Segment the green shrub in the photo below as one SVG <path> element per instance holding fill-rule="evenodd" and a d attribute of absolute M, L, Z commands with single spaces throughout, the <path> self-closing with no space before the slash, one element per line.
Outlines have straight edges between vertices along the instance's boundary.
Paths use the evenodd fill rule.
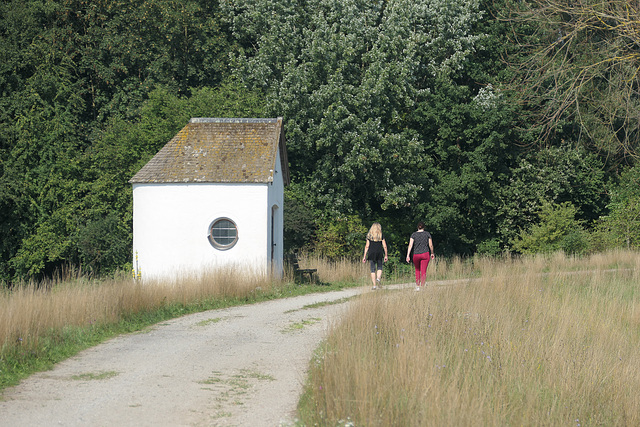
<path fill-rule="evenodd" d="M 569 202 L 558 204 L 552 204 L 544 201 L 539 212 L 540 223 L 532 225 L 527 231 L 521 232 L 518 238 L 513 241 L 513 249 L 519 252 L 527 254 L 540 253 L 548 253 L 562 250 L 568 254 L 580 254 L 586 252 L 589 245 L 586 231 L 582 228 L 582 222 L 576 219 L 577 208 Z"/>
<path fill-rule="evenodd" d="M 478 244 L 476 252 L 481 255 L 494 256 L 500 255 L 503 252 L 500 246 L 500 238 L 493 238 L 491 239 L 485 240 Z"/>
<path fill-rule="evenodd" d="M 318 225 L 316 248 L 318 253 L 331 259 L 337 259 L 346 257 L 351 258 L 355 257 L 363 251 L 366 234 L 368 230 L 359 217 L 355 215 L 348 215 L 324 221 Z"/>

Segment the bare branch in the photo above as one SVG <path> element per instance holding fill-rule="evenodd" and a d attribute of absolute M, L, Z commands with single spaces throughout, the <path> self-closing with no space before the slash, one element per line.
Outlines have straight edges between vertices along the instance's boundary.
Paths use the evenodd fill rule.
<path fill-rule="evenodd" d="M 528 55 L 519 63 L 520 79 L 517 83 L 522 93 L 522 100 L 536 115 L 541 141 L 546 141 L 563 121 L 574 120 L 580 125 L 585 143 L 606 151 L 620 159 L 640 156 L 640 119 L 639 75 L 640 67 L 640 1 L 572 0 L 532 0 L 528 3 L 518 2 L 519 10 L 512 10 L 508 18 L 516 28 L 536 29 L 524 35 L 517 35 L 521 47 Z"/>

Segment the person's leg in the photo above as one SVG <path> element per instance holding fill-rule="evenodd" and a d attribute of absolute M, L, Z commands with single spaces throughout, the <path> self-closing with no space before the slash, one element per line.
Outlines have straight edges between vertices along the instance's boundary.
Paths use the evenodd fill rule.
<path fill-rule="evenodd" d="M 378 285 L 380 284 L 382 275 L 383 263 L 383 259 L 378 259 L 376 265 L 377 263 L 377 279 Z"/>
<path fill-rule="evenodd" d="M 430 260 L 430 256 L 429 252 L 424 254 L 420 254 L 423 255 L 423 256 L 421 260 L 420 267 L 420 286 L 424 286 L 426 282 L 426 274 L 427 268 Z"/>
<path fill-rule="evenodd" d="M 370 260 L 370 268 L 371 276 L 372 286 L 375 290 L 376 286 L 376 263 L 374 260 Z"/>
<path fill-rule="evenodd" d="M 415 271 L 416 287 L 418 287 L 420 283 L 420 262 L 419 255 L 414 254 L 413 258 L 414 268 L 415 266 Z"/>
<path fill-rule="evenodd" d="M 416 279 L 416 285 L 418 289 L 423 286 L 426 280 L 426 266 L 428 264 L 429 254 L 425 253 L 421 254 L 414 255 L 414 259 Z M 425 261 L 426 259 L 426 263 L 425 265 Z"/>

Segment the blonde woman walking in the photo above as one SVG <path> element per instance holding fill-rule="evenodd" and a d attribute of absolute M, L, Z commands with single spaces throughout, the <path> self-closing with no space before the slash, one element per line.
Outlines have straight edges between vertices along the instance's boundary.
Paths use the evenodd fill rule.
<path fill-rule="evenodd" d="M 386 242 L 382 233 L 381 225 L 376 222 L 371 227 L 367 235 L 362 262 L 365 263 L 368 259 L 370 262 L 370 266 L 372 285 L 372 289 L 376 290 L 380 285 L 383 263 L 388 261 L 388 255 Z"/>

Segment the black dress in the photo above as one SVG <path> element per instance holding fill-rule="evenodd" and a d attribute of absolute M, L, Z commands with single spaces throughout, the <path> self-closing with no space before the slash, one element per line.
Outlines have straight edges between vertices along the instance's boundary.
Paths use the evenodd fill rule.
<path fill-rule="evenodd" d="M 379 241 L 374 241 L 367 239 L 369 242 L 369 247 L 367 253 L 367 259 L 371 261 L 379 261 L 384 259 L 384 251 L 382 243 L 384 237 Z"/>

